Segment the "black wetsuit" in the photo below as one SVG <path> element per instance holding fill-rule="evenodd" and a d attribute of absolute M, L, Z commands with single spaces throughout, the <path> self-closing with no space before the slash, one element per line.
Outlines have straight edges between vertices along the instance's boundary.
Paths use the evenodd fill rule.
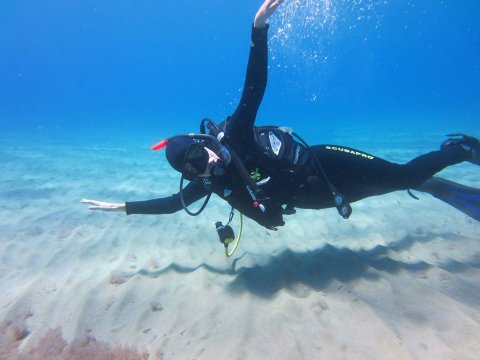
<path fill-rule="evenodd" d="M 270 163 L 264 159 L 252 155 L 258 147 L 254 133 L 254 124 L 257 112 L 263 97 L 267 82 L 267 64 L 268 60 L 267 41 L 267 27 L 263 29 L 253 28 L 250 52 L 245 83 L 240 103 L 233 114 L 226 121 L 226 135 L 231 146 L 242 160 L 248 170 L 257 176 L 256 180 L 271 178 L 262 188 L 270 199 L 265 212 L 254 206 L 243 182 L 232 163 L 228 168 L 227 175 L 218 179 L 204 178 L 188 184 L 183 191 L 184 201 L 188 205 L 206 196 L 210 190 L 225 200 L 242 213 L 268 228 L 283 225 L 284 208 L 299 208 L 320 209 L 334 206 L 332 195 L 327 184 L 311 154 L 305 153 L 301 164 L 295 171 L 291 171 L 274 162 Z M 329 145 L 311 146 L 324 169 L 331 183 L 351 202 L 367 197 L 404 189 L 415 188 L 444 168 L 466 160 L 467 154 L 461 146 L 454 146 L 420 156 L 405 164 L 395 164 L 358 150 L 343 146 Z M 183 208 L 178 193 L 169 197 L 144 201 L 126 202 L 126 214 L 167 214 L 177 212 Z M 307 180 L 309 176 L 317 176 L 317 181 L 314 186 Z"/>

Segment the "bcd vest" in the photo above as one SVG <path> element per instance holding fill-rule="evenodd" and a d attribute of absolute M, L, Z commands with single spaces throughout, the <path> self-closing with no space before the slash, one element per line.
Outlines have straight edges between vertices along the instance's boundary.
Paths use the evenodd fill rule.
<path fill-rule="evenodd" d="M 300 177 L 303 173 L 306 165 L 310 157 L 308 149 L 302 144 L 295 140 L 292 134 L 292 130 L 288 128 L 272 126 L 262 126 L 260 127 L 254 127 L 254 135 L 256 147 L 254 151 L 250 152 L 249 157 L 259 162 L 274 174 L 281 175 L 288 172 L 289 176 Z"/>

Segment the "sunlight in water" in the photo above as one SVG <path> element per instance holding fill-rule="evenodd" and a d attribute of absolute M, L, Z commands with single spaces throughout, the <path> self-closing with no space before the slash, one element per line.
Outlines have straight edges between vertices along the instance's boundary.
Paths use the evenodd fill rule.
<path fill-rule="evenodd" d="M 381 24 L 382 18 L 381 13 L 378 9 L 386 5 L 388 1 L 372 0 L 286 0 L 279 9 L 276 15 L 271 22 L 274 30 L 271 41 L 272 45 L 272 52 L 277 55 L 272 59 L 279 62 L 278 66 L 287 66 L 288 61 L 281 61 L 290 58 L 294 58 L 298 61 L 298 55 L 300 54 L 305 66 L 311 66 L 317 63 L 327 62 L 330 58 L 326 47 L 334 42 L 336 36 L 347 31 L 353 31 L 363 24 L 367 24 L 370 31 L 376 30 Z"/>
<path fill-rule="evenodd" d="M 331 69 L 336 66 L 338 56 L 346 56 L 340 53 L 345 47 L 345 40 L 351 41 L 355 44 L 363 43 L 368 47 L 370 42 L 377 39 L 382 24 L 384 10 L 388 4 L 387 0 L 286 0 L 271 19 L 271 34 L 270 47 L 271 57 L 270 67 L 273 72 L 279 71 L 287 76 L 295 77 L 299 75 L 302 79 L 301 83 L 295 82 L 289 82 L 290 93 L 303 93 L 302 97 L 308 102 L 317 102 L 319 93 L 325 91 L 321 86 L 328 77 Z"/>

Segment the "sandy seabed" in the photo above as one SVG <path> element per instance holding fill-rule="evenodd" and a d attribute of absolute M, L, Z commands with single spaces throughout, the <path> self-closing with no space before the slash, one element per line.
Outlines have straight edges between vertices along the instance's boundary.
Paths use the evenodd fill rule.
<path fill-rule="evenodd" d="M 214 198 L 203 215 L 193 219 L 183 212 L 165 216 L 126 216 L 120 213 L 91 212 L 79 200 L 85 198 L 114 201 L 139 200 L 166 196 L 177 191 L 178 174 L 168 170 L 163 155 L 152 154 L 144 148 L 51 145 L 23 146 L 6 141 L 0 153 L 3 170 L 0 176 L 0 292 L 0 359 L 349 359 L 477 359 L 480 352 L 480 224 L 429 195 L 419 193 L 420 202 L 401 192 L 372 198 L 353 204 L 354 214 L 349 221 L 341 219 L 334 210 L 315 211 L 299 210 L 279 232 L 268 231 L 247 218 L 240 248 L 232 259 L 227 259 L 216 237 L 214 222 L 228 220 L 229 206 Z M 478 168 L 469 163 L 445 170 L 441 176 L 479 188 Z M 365 149 L 394 161 L 404 161 L 418 154 L 401 148 L 379 149 Z"/>

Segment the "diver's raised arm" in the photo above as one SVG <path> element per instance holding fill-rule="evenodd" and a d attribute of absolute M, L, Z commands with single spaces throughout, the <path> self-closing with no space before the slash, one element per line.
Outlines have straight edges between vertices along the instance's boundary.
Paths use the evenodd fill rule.
<path fill-rule="evenodd" d="M 284 0 L 266 0 L 259 9 L 255 17 L 254 22 L 254 27 L 257 28 L 262 28 L 266 27 L 267 21 L 267 20 L 275 11 L 278 7 L 283 1 Z"/>
<path fill-rule="evenodd" d="M 256 14 L 252 30 L 249 56 L 245 81 L 240 101 L 237 107 L 227 122 L 227 133 L 234 144 L 243 144 L 247 147 L 251 146 L 253 139 L 253 134 L 252 129 L 254 125 L 258 109 L 260 105 L 264 95 L 267 83 L 268 57 L 268 49 L 267 38 L 268 25 L 267 20 L 274 12 L 283 1 L 278 0 L 267 0 L 262 5 Z"/>

